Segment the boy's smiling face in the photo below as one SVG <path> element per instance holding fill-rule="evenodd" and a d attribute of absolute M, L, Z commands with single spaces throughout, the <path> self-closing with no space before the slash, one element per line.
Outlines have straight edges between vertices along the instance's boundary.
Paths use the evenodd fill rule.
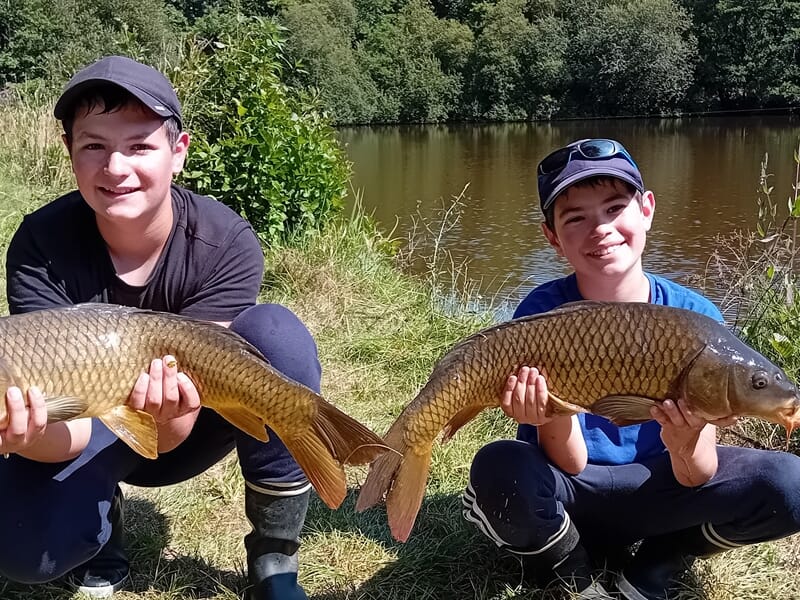
<path fill-rule="evenodd" d="M 102 104 L 87 112 L 84 108 L 76 113 L 72 129 L 72 143 L 68 144 L 73 168 L 80 192 L 99 219 L 120 224 L 141 219 L 155 221 L 165 216 L 169 206 L 170 186 L 173 176 L 181 170 L 188 146 L 188 135 L 182 132 L 174 146 L 168 141 L 164 120 L 137 103 L 130 103 L 110 112 L 103 112 Z"/>
<path fill-rule="evenodd" d="M 642 195 L 632 191 L 620 180 L 609 178 L 592 184 L 572 186 L 554 202 L 553 230 L 543 224 L 544 233 L 550 243 L 573 267 L 579 279 L 586 284 L 606 282 L 613 280 L 622 280 L 628 275 L 638 276 L 641 272 L 641 258 L 654 213 L 655 202 L 653 194 L 647 190 Z"/>

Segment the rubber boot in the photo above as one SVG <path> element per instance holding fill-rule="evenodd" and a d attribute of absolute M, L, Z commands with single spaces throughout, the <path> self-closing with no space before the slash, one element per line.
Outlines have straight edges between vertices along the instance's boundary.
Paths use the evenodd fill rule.
<path fill-rule="evenodd" d="M 616 585 L 625 600 L 667 600 L 671 582 L 690 565 L 694 558 L 704 558 L 731 548 L 721 546 L 713 542 L 704 534 L 701 525 L 658 536 L 645 539 L 629 564 L 618 577 Z"/>
<path fill-rule="evenodd" d="M 250 600 L 308 600 L 307 595 L 297 581 L 298 565 L 299 536 L 306 516 L 310 491 L 292 496 L 275 496 L 262 493 L 247 487 L 245 497 L 245 512 L 254 529 L 244 539 L 247 554 L 248 576 L 251 586 L 249 594 Z"/>
<path fill-rule="evenodd" d="M 600 581 L 593 577 L 591 558 L 581 543 L 579 533 L 571 521 L 566 531 L 554 544 L 535 554 L 520 554 L 524 565 L 530 566 L 542 582 L 548 585 L 555 583 L 571 598 L 577 598 L 581 600 L 609 600 L 613 597 L 607 592 Z"/>
<path fill-rule="evenodd" d="M 72 583 L 76 586 L 78 591 L 91 598 L 110 598 L 125 585 L 129 574 L 129 562 L 125 549 L 124 514 L 124 498 L 121 490 L 117 488 L 110 507 L 109 518 L 112 528 L 109 540 L 94 557 L 79 567 L 73 569 L 70 575 Z"/>

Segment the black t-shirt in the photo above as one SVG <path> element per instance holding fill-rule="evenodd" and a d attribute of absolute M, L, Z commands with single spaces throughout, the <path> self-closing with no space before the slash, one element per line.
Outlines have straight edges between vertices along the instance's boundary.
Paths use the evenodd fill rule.
<path fill-rule="evenodd" d="M 251 226 L 228 207 L 211 198 L 198 195 L 177 186 L 172 186 L 173 227 L 164 249 L 147 283 L 141 287 L 128 285 L 117 276 L 104 241 L 97 228 L 94 213 L 77 191 L 65 195 L 25 217 L 10 243 L 7 253 L 7 295 L 11 314 L 86 302 L 113 303 L 175 313 L 210 321 L 230 321 L 244 309 L 255 304 L 263 275 L 263 253 Z"/>

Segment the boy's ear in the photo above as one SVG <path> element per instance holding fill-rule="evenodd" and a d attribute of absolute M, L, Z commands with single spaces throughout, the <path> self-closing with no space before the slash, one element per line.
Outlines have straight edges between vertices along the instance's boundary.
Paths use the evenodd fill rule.
<path fill-rule="evenodd" d="M 71 159 L 72 155 L 71 148 L 71 144 L 70 144 L 66 133 L 62 133 L 61 135 L 61 139 Z"/>
<path fill-rule="evenodd" d="M 555 250 L 560 256 L 564 256 L 559 240 L 556 234 L 548 227 L 547 223 L 543 221 L 541 224 L 542 231 L 545 237 L 549 243 Z"/>
<path fill-rule="evenodd" d="M 187 131 L 182 131 L 179 135 L 173 148 L 172 157 L 172 169 L 173 175 L 177 175 L 183 169 L 190 142 L 190 137 Z"/>
<path fill-rule="evenodd" d="M 647 189 L 641 196 L 641 206 L 642 214 L 645 220 L 645 225 L 646 231 L 649 231 L 653 220 L 655 208 L 655 200 L 653 192 Z"/>

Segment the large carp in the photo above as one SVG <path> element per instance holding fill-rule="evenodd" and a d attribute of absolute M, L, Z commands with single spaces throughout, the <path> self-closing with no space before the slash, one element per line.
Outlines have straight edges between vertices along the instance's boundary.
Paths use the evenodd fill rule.
<path fill-rule="evenodd" d="M 364 464 L 386 449 L 380 437 L 324 400 L 319 394 L 277 372 L 257 350 L 237 334 L 217 324 L 170 314 L 105 304 L 84 304 L 71 307 L 44 310 L 0 318 L 0 395 L 10 386 L 18 386 L 24 391 L 36 385 L 45 393 L 49 422 L 95 416 L 134 450 L 147 458 L 157 457 L 157 428 L 151 414 L 130 408 L 126 403 L 137 377 L 155 358 L 173 354 L 182 370 L 198 389 L 202 405 L 211 408 L 241 430 L 262 441 L 268 440 L 265 424 L 275 431 L 299 464 L 325 503 L 333 508 L 338 507 L 346 495 L 346 481 L 342 464 Z M 4 401 L 0 403 L 0 425 L 8 420 Z"/>
<path fill-rule="evenodd" d="M 392 536 L 403 542 L 408 538 L 421 503 L 429 469 L 433 442 L 443 429 L 445 441 L 485 408 L 497 406 L 507 378 L 524 365 L 538 368 L 546 378 L 552 415 L 588 412 L 601 415 L 622 426 L 651 420 L 650 408 L 667 398 L 684 398 L 692 412 L 708 419 L 750 415 L 781 424 L 790 432 L 800 423 L 800 403 L 797 390 L 780 368 L 739 340 L 721 324 L 697 312 L 646 303 L 615 303 L 579 302 L 539 315 L 520 318 L 480 331 L 454 346 L 436 365 L 427 383 L 392 425 L 383 440 L 397 452 L 388 452 L 373 461 L 357 502 L 358 511 L 371 507 L 385 497 Z"/>

